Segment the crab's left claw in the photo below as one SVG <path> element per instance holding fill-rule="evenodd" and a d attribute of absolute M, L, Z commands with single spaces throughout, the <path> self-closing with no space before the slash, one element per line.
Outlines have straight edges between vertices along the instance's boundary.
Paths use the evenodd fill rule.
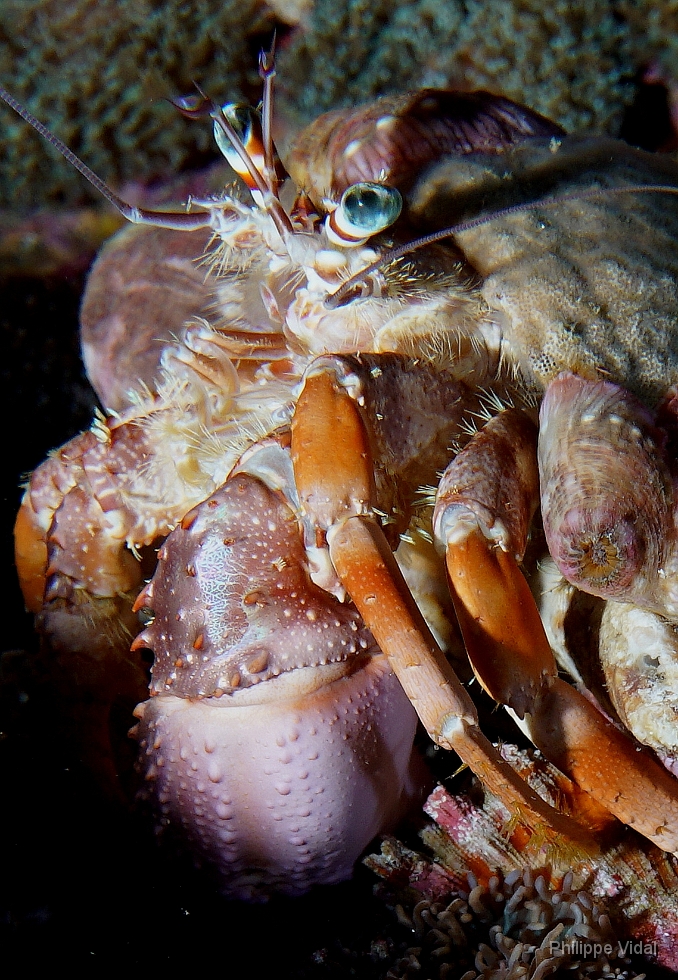
<path fill-rule="evenodd" d="M 517 410 L 508 410 L 491 420 L 449 466 L 440 485 L 434 520 L 435 535 L 445 544 L 447 564 L 455 605 L 473 669 L 484 688 L 497 700 L 510 706 L 520 717 L 525 717 L 530 736 L 544 755 L 611 812 L 668 852 L 678 852 L 678 782 L 648 753 L 604 716 L 585 696 L 560 679 L 534 599 L 518 566 L 524 552 L 529 524 L 537 502 L 539 482 L 536 466 L 536 428 Z"/>
<path fill-rule="evenodd" d="M 291 434 L 296 481 L 306 523 L 320 551 L 327 544 L 333 567 L 389 661 L 432 738 L 443 747 L 455 750 L 462 759 L 523 823 L 535 831 L 538 843 L 567 840 L 589 850 L 596 850 L 592 838 L 579 824 L 550 807 L 518 777 L 480 730 L 475 706 L 439 649 L 409 593 L 380 526 L 373 514 L 373 479 L 369 440 L 361 415 L 355 377 L 334 369 L 338 359 L 325 358 L 323 364 L 312 365 L 296 408 Z"/>

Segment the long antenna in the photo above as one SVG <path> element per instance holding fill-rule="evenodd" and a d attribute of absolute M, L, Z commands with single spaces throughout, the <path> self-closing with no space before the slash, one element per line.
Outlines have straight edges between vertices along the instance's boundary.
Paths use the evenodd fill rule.
<path fill-rule="evenodd" d="M 349 297 L 355 286 L 359 284 L 380 268 L 414 251 L 423 247 L 487 224 L 504 217 L 538 208 L 595 198 L 628 193 L 661 193 L 678 195 L 678 187 L 669 185 L 650 184 L 646 185 L 634 185 L 606 188 L 593 188 L 565 193 L 551 197 L 509 206 L 447 227 L 414 240 L 392 249 L 350 277 L 333 293 L 327 296 L 324 302 L 325 307 L 331 310 L 340 307 Z"/>
<path fill-rule="evenodd" d="M 210 226 L 211 220 L 209 212 L 165 212 L 148 210 L 131 206 L 121 198 L 65 144 L 8 92 L 4 87 L 0 86 L 0 98 L 49 143 L 125 218 L 132 223 L 145 224 L 177 230 L 193 230 Z"/>

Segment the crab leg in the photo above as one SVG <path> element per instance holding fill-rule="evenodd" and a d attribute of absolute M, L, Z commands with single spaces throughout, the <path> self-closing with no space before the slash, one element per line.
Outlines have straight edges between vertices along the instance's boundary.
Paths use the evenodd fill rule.
<path fill-rule="evenodd" d="M 560 679 L 533 597 L 518 565 L 525 549 L 527 530 L 537 500 L 536 429 L 521 413 L 511 409 L 494 418 L 450 464 L 440 484 L 434 522 L 436 537 L 446 543 L 446 558 L 454 602 L 473 669 L 486 691 L 526 719 L 531 738 L 544 755 L 617 817 L 634 827 L 664 850 L 678 852 L 678 783 L 655 759 L 605 717 L 581 693 Z"/>
<path fill-rule="evenodd" d="M 38 614 L 37 624 L 46 641 L 45 666 L 53 674 L 65 715 L 73 728 L 81 760 L 98 775 L 103 790 L 123 801 L 110 731 L 119 705 L 132 707 L 146 696 L 147 687 L 146 671 L 141 656 L 130 652 L 130 643 L 140 626 L 132 607 L 145 571 L 126 541 L 145 546 L 168 533 L 171 517 L 165 504 L 148 506 L 148 498 L 143 496 L 146 459 L 150 456 L 145 434 L 140 426 L 111 419 L 76 437 L 50 457 L 32 475 L 15 525 L 16 563 L 27 607 Z"/>
<path fill-rule="evenodd" d="M 444 748 L 454 749 L 508 809 L 538 833 L 536 842 L 566 840 L 594 850 L 590 836 L 574 821 L 552 809 L 525 784 L 480 731 L 475 707 L 436 643 L 412 599 L 380 527 L 372 513 L 372 472 L 368 438 L 356 400 L 349 393 L 351 379 L 341 379 L 325 367 L 309 370 L 299 399 L 292 426 L 292 446 L 296 481 L 309 540 L 317 546 L 327 543 L 333 567 L 384 653 L 432 738 Z M 327 451 L 328 444 L 334 446 L 331 456 Z"/>

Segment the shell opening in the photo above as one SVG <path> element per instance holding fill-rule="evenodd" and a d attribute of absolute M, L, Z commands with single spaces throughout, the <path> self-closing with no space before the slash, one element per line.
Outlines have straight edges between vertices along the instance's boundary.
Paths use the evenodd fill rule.
<path fill-rule="evenodd" d="M 599 588 L 608 586 L 614 582 L 622 572 L 624 567 L 624 556 L 621 551 L 611 532 L 604 532 L 595 537 L 583 538 L 574 550 L 574 555 L 578 568 L 577 578 Z"/>

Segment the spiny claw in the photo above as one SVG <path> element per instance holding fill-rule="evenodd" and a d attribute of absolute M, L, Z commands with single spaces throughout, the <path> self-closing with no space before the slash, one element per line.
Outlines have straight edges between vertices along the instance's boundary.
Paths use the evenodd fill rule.
<path fill-rule="evenodd" d="M 127 711 L 144 696 L 147 688 L 146 670 L 140 658 L 130 653 L 130 641 L 140 626 L 131 608 L 143 576 L 143 567 L 127 544 L 148 544 L 168 531 L 165 505 L 143 508 L 130 490 L 135 474 L 144 473 L 147 447 L 140 427 L 110 422 L 110 426 L 83 433 L 54 454 L 32 474 L 16 524 L 16 563 L 27 604 L 38 613 L 37 624 L 46 641 L 47 668 L 59 693 L 80 758 L 100 775 L 103 790 L 120 801 L 122 794 L 115 757 L 120 732 L 111 740 L 112 707 L 121 702 Z"/>
<path fill-rule="evenodd" d="M 371 639 L 354 611 L 308 581 L 297 519 L 282 495 L 246 473 L 238 473 L 209 499 L 190 511 L 160 549 L 158 571 L 137 600 L 137 606 L 155 610 L 154 620 L 137 638 L 134 645 L 154 650 L 151 695 L 168 694 L 190 698 L 221 697 L 299 669 L 343 663 L 370 646 Z"/>
<path fill-rule="evenodd" d="M 32 475 L 17 522 L 16 558 L 20 579 L 28 606 L 41 608 L 49 575 L 62 575 L 71 581 L 71 590 L 86 589 L 91 595 L 110 596 L 129 591 L 140 581 L 141 574 L 138 565 L 125 548 L 125 522 L 130 523 L 111 480 L 106 481 L 107 473 L 117 462 L 90 430 L 78 436 L 39 467 Z M 118 464 L 122 466 L 129 447 L 120 439 Z M 72 532 L 76 535 L 77 548 L 65 550 L 65 541 Z"/>

